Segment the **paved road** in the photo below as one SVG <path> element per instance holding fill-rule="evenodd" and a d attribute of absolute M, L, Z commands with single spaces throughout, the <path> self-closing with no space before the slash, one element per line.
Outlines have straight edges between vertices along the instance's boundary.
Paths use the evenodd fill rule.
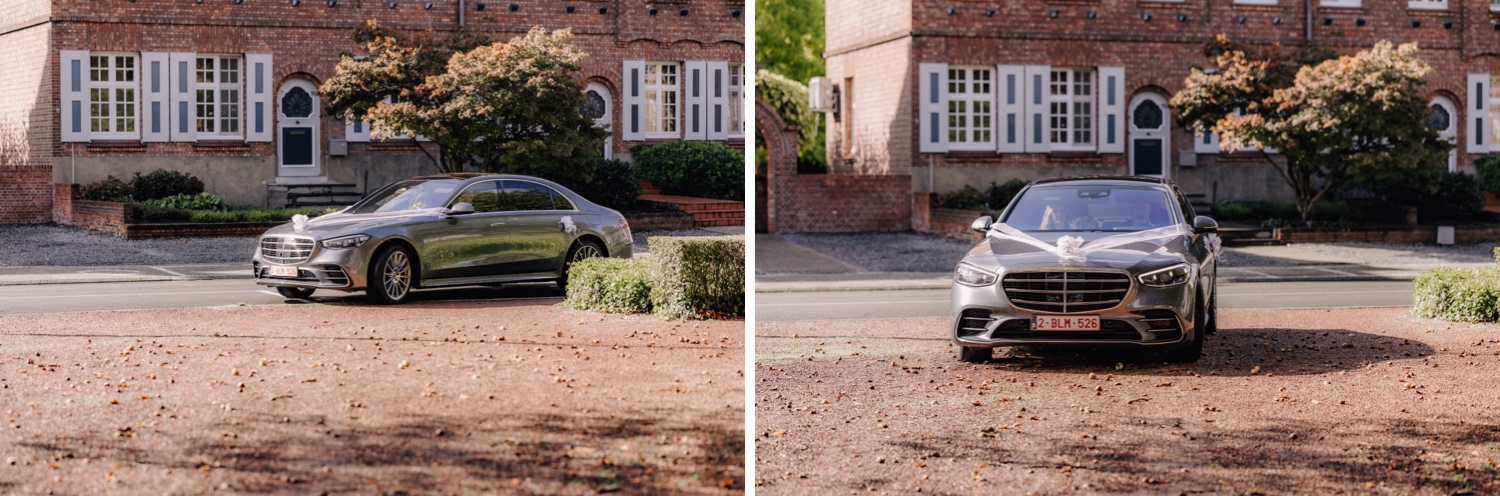
<path fill-rule="evenodd" d="M 927 289 L 919 290 L 756 293 L 756 321 L 834 320 L 940 316 L 949 315 L 949 289 Z M 1224 284 L 1220 287 L 1219 306 L 1225 309 L 1273 308 L 1319 308 L 1409 306 L 1412 300 L 1413 283 L 1409 281 L 1345 281 L 1341 282 L 1279 282 Z"/>
<path fill-rule="evenodd" d="M 256 285 L 247 278 L 233 279 L 59 284 L 0 286 L 0 315 L 112 310 L 201 307 L 246 304 L 250 305 L 283 303 L 308 304 L 302 300 L 287 300 L 270 288 Z M 562 294 L 553 283 L 515 285 L 498 288 L 465 288 L 417 291 L 411 296 L 413 302 L 479 299 L 560 298 Z M 319 291 L 311 298 L 313 303 L 332 304 L 371 305 L 362 293 L 348 293 L 333 291 Z"/>

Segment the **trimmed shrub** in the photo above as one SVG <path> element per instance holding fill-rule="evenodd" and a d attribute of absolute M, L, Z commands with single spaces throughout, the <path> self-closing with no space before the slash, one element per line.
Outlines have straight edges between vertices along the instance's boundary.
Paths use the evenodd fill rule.
<path fill-rule="evenodd" d="M 1002 184 L 996 184 L 992 182 L 987 192 L 988 200 L 987 198 L 989 210 L 999 211 L 1005 209 L 1019 192 L 1029 184 L 1027 181 L 1019 179 L 1013 179 Z"/>
<path fill-rule="evenodd" d="M 1426 270 L 1415 279 L 1413 314 L 1422 317 L 1467 322 L 1494 322 L 1500 319 L 1500 276 L 1500 267 L 1470 268 L 1456 268 L 1448 267 Z"/>
<path fill-rule="evenodd" d="M 130 182 L 135 198 L 143 201 L 164 198 L 176 195 L 187 195 L 192 196 L 204 192 L 203 182 L 189 174 L 163 169 L 158 169 L 143 176 L 137 172 Z"/>
<path fill-rule="evenodd" d="M 205 192 L 194 195 L 179 194 L 157 199 L 145 200 L 146 204 L 162 207 L 168 207 L 185 210 L 227 210 L 228 208 L 219 197 Z"/>
<path fill-rule="evenodd" d="M 1474 176 L 1460 172 L 1444 172 L 1437 193 L 1418 196 L 1416 203 L 1419 217 L 1423 222 L 1438 221 L 1464 221 L 1474 219 L 1481 214 L 1485 205 L 1485 198 L 1479 182 Z"/>
<path fill-rule="evenodd" d="M 754 81 L 756 98 L 772 107 L 787 125 L 799 127 L 797 151 L 799 173 L 819 173 L 827 171 L 826 143 L 822 137 L 826 136 L 820 114 L 811 110 L 807 85 L 776 73 L 762 69 L 757 71 Z M 765 143 L 758 139 L 756 143 Z M 761 156 L 765 151 L 761 149 Z"/>
<path fill-rule="evenodd" d="M 590 258 L 573 264 L 568 272 L 567 298 L 564 303 L 571 308 L 612 313 L 645 313 L 651 310 L 651 290 L 650 263 L 648 258 L 621 259 L 617 258 Z"/>
<path fill-rule="evenodd" d="M 138 221 L 177 222 L 188 221 L 191 216 L 189 211 L 167 206 L 163 206 L 146 203 L 135 203 L 132 205 L 134 219 Z"/>
<path fill-rule="evenodd" d="M 982 210 L 988 196 L 971 186 L 965 186 L 961 189 L 941 194 L 938 199 L 938 208 L 966 210 Z"/>
<path fill-rule="evenodd" d="M 1477 171 L 1477 180 L 1480 186 L 1484 191 L 1488 191 L 1500 194 L 1500 157 L 1485 157 L 1480 159 L 1475 163 Z"/>
<path fill-rule="evenodd" d="M 82 187 L 81 199 L 97 201 L 128 202 L 134 191 L 129 184 L 113 176 L 109 176 L 104 180 L 90 183 Z"/>
<path fill-rule="evenodd" d="M 240 220 L 240 213 L 235 211 L 198 210 L 190 211 L 189 219 L 191 222 L 210 223 L 215 223 L 236 222 Z"/>
<path fill-rule="evenodd" d="M 707 237 L 648 237 L 651 283 L 651 302 L 655 313 L 666 318 L 711 318 L 744 316 L 745 310 L 745 241 L 743 236 L 711 236 Z"/>
<path fill-rule="evenodd" d="M 744 200 L 744 154 L 720 143 L 705 141 L 675 141 L 649 146 L 639 145 L 631 149 L 638 176 L 650 180 L 666 194 L 702 197 L 739 201 Z"/>
<path fill-rule="evenodd" d="M 570 182 L 558 181 L 564 186 L 596 204 L 619 211 L 631 209 L 636 203 L 641 192 L 640 180 L 633 166 L 629 163 L 618 160 L 600 158 L 595 169 L 593 180 L 581 183 L 576 181 Z"/>

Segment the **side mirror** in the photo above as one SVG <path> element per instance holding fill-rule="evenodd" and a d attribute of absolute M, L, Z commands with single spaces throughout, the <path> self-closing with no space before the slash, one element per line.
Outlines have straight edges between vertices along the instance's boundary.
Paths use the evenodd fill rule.
<path fill-rule="evenodd" d="M 971 223 L 971 229 L 981 233 L 987 233 L 992 225 L 993 223 L 993 218 L 989 216 L 982 216 Z"/>
<path fill-rule="evenodd" d="M 1194 232 L 1198 234 L 1211 233 L 1216 233 L 1218 230 L 1218 225 L 1216 221 L 1209 217 L 1205 216 L 1197 216 L 1194 220 Z"/>
<path fill-rule="evenodd" d="M 474 207 L 470 204 L 466 202 L 460 202 L 455 204 L 445 212 L 445 215 L 452 216 L 470 214 L 474 212 Z"/>

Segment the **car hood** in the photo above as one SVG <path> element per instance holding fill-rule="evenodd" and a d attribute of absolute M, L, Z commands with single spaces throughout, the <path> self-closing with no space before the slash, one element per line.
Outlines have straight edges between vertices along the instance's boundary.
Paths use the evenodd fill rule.
<path fill-rule="evenodd" d="M 442 208 L 374 213 L 335 213 L 309 219 L 302 230 L 297 230 L 295 222 L 284 224 L 268 230 L 265 234 L 300 235 L 309 235 L 318 239 L 326 239 L 330 237 L 351 234 L 357 234 L 367 230 L 390 226 L 394 224 L 437 219 Z"/>
<path fill-rule="evenodd" d="M 1087 267 L 1121 269 L 1143 269 L 1160 267 L 1183 262 L 1189 259 L 1189 235 L 1178 232 L 1151 236 L 1145 236 L 1125 244 L 1087 253 L 1085 262 L 1062 264 L 1058 255 L 1027 243 L 994 233 L 976 245 L 964 258 L 964 262 L 992 271 L 1062 267 Z M 1063 235 L 1081 238 L 1085 241 L 1081 248 L 1086 251 L 1094 244 L 1103 238 L 1123 234 L 1112 232 L 1033 232 L 1027 233 L 1044 243 L 1054 246 Z M 1122 233 L 1128 236 L 1137 236 L 1137 233 Z"/>

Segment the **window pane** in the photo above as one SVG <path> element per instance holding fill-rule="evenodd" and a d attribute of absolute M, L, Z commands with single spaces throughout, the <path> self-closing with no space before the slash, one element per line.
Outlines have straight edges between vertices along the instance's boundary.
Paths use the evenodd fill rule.
<path fill-rule="evenodd" d="M 503 182 L 503 204 L 511 211 L 552 210 L 551 190 L 538 184 L 524 181 L 507 181 Z"/>
<path fill-rule="evenodd" d="M 471 204 L 476 212 L 501 212 L 499 181 L 486 181 L 471 186 L 458 195 L 449 206 L 462 202 Z"/>

